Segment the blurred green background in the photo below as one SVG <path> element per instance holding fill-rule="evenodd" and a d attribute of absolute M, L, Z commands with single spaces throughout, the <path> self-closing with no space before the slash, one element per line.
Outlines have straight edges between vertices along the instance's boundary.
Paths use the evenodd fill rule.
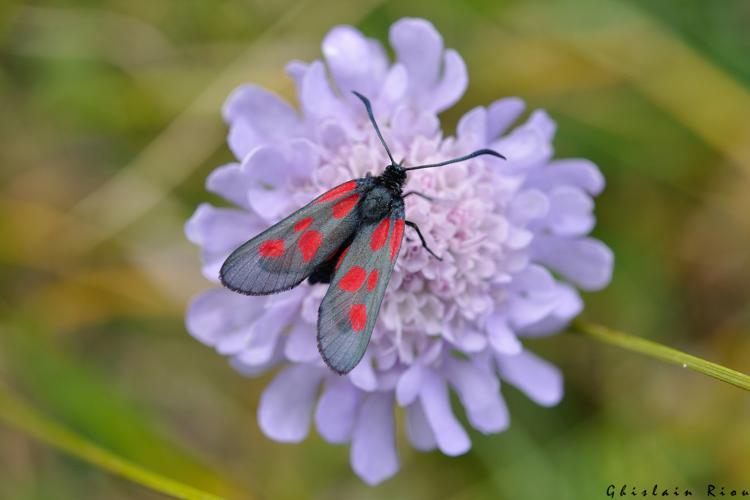
<path fill-rule="evenodd" d="M 0 425 L 0 499 L 162 498 L 159 494 L 72 457 L 27 435 L 39 417 L 55 423 L 141 467 L 210 492 L 232 498 L 307 498 L 602 499 L 609 483 L 692 488 L 701 499 L 706 481 L 750 490 L 750 396 L 738 389 L 690 372 L 568 334 L 529 343 L 565 371 L 567 396 L 557 408 L 538 408 L 511 387 L 503 389 L 513 414 L 511 430 L 499 435 L 472 434 L 473 449 L 459 459 L 400 447 L 402 471 L 377 489 L 365 486 L 349 469 L 347 447 L 329 445 L 313 433 L 302 445 L 282 445 L 264 438 L 254 421 L 259 395 L 271 376 L 246 380 L 227 366 L 226 360 L 189 337 L 182 324 L 188 298 L 208 285 L 199 274 L 198 251 L 183 238 L 182 225 L 200 201 L 217 201 L 202 188 L 208 172 L 230 159 L 219 106 L 234 86 L 251 80 L 292 99 L 294 89 L 283 71 L 286 60 L 318 58 L 321 39 L 334 24 L 351 24 L 384 41 L 391 23 L 402 16 L 427 16 L 468 63 L 470 86 L 462 101 L 442 116 L 445 130 L 452 131 L 461 113 L 508 94 L 524 97 L 532 108 L 545 107 L 558 122 L 557 156 L 583 156 L 599 164 L 609 184 L 597 203 L 597 235 L 616 252 L 615 279 L 606 291 L 586 296 L 585 318 L 680 348 L 747 373 L 750 369 L 750 4 L 747 0 L 625 0 L 571 1 L 414 0 L 318 1 L 80 0 L 1 3 L 0 21 L 0 408 L 8 423 Z"/>

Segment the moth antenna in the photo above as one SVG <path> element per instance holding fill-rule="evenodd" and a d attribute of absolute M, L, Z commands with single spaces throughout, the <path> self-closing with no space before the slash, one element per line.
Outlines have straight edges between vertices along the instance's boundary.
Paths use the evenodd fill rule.
<path fill-rule="evenodd" d="M 368 115 L 369 119 L 374 127 L 377 134 L 391 162 L 394 166 L 396 164 L 392 155 L 383 137 L 376 121 L 374 117 L 371 105 L 370 100 L 355 90 L 351 92 L 362 101 L 366 108 Z"/>
<path fill-rule="evenodd" d="M 405 168 L 404 170 L 413 170 L 437 167 L 468 160 L 482 155 L 489 155 L 497 157 L 505 160 L 506 158 L 502 155 L 493 150 L 489 149 L 481 149 L 464 156 L 442 162 Z"/>

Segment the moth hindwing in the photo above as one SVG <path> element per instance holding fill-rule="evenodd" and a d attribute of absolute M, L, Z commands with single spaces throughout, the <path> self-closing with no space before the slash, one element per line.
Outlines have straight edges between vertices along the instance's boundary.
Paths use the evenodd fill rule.
<path fill-rule="evenodd" d="M 404 212 L 402 204 L 388 213 L 382 220 L 365 224 L 357 231 L 351 244 L 345 251 L 337 265 L 329 288 L 321 304 L 318 317 L 318 348 L 326 364 L 335 371 L 341 374 L 349 372 L 359 363 L 368 345 L 388 283 L 398 255 L 404 232 Z"/>

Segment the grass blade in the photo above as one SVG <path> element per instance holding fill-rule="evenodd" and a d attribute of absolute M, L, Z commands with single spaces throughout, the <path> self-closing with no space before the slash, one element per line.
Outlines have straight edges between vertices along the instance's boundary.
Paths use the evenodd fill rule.
<path fill-rule="evenodd" d="M 70 454 L 95 466 L 130 480 L 147 488 L 176 498 L 209 500 L 221 498 L 143 468 L 110 452 L 83 438 L 37 412 L 14 395 L 6 388 L 0 385 L 0 418 L 9 425 L 21 430 L 35 438 Z"/>
<path fill-rule="evenodd" d="M 580 321 L 575 321 L 571 327 L 572 331 L 586 336 L 595 340 L 638 353 L 695 371 L 750 392 L 750 376 L 723 366 L 643 338 L 596 324 Z"/>

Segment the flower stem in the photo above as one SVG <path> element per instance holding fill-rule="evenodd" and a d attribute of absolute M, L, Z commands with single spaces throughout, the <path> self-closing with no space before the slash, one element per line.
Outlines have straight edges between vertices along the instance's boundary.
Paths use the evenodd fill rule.
<path fill-rule="evenodd" d="M 0 382 L 0 420 L 27 433 L 32 436 L 111 473 L 121 476 L 150 489 L 172 497 L 191 500 L 220 500 L 220 497 L 200 490 L 146 469 L 100 447 L 40 414 L 11 393 L 4 385 Z"/>
<path fill-rule="evenodd" d="M 616 346 L 673 364 L 687 368 L 743 389 L 750 392 L 750 376 L 723 366 L 660 344 L 643 338 L 595 324 L 582 321 L 575 321 L 570 328 L 573 332 L 584 335 L 596 340 Z"/>

